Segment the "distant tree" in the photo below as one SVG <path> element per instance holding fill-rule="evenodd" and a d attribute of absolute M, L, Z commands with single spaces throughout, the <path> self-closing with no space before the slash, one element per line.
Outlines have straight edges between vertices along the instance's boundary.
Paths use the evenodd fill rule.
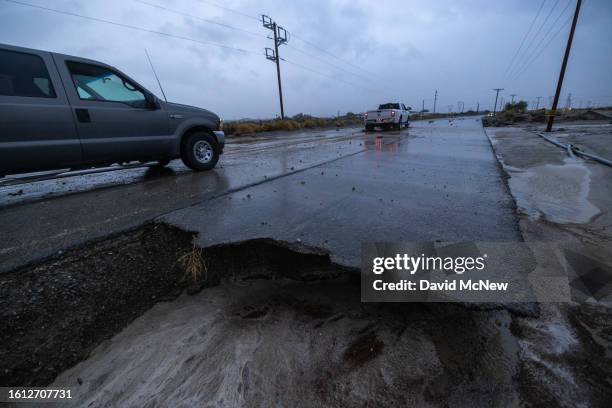
<path fill-rule="evenodd" d="M 514 103 L 506 103 L 504 109 L 505 111 L 524 112 L 526 111 L 528 104 L 526 101 L 521 100 Z"/>
<path fill-rule="evenodd" d="M 348 117 L 352 117 L 356 115 L 352 112 L 347 112 L 346 116 Z"/>

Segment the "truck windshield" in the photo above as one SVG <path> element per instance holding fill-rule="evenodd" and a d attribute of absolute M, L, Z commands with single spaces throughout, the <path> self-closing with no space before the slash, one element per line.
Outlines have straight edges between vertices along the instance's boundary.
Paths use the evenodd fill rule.
<path fill-rule="evenodd" d="M 139 90 L 136 86 L 114 72 L 104 67 L 87 64 L 72 62 L 67 63 L 80 98 L 88 100 L 98 100 L 125 103 L 135 107 L 144 107 L 146 103 L 144 93 Z"/>
<path fill-rule="evenodd" d="M 379 105 L 379 110 L 386 109 L 400 109 L 400 107 L 399 103 L 386 103 L 388 104 L 383 104 Z"/>

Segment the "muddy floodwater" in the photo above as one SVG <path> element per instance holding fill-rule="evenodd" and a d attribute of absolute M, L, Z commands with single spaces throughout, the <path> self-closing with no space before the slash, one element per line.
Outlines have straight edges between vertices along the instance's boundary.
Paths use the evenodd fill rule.
<path fill-rule="evenodd" d="M 100 345 L 88 359 L 58 377 L 53 386 L 71 386 L 82 397 L 77 406 L 291 406 L 295 407 L 328 406 L 515 406 L 530 402 L 565 403 L 576 406 L 590 398 L 590 392 L 571 362 L 583 359 L 574 329 L 557 314 L 540 319 L 513 316 L 505 310 L 469 310 L 459 304 L 360 304 L 358 283 L 353 277 L 342 277 L 309 283 L 283 279 L 236 280 L 208 289 L 195 296 L 184 295 L 172 302 L 158 304 L 116 336 Z"/>
<path fill-rule="evenodd" d="M 172 303 L 160 303 L 111 340 L 101 344 L 89 359 L 64 373 L 54 382 L 55 387 L 79 384 L 76 391 L 87 397 L 78 405 L 93 406 L 349 406 L 435 406 L 451 402 L 455 405 L 504 406 L 519 401 L 519 392 L 513 381 L 516 371 L 518 345 L 510 333 L 510 316 L 504 311 L 471 312 L 454 305 L 416 305 L 382 306 L 360 304 L 358 283 L 346 277 L 308 284 L 287 280 L 262 280 L 228 283 L 206 290 L 195 296 L 183 296 Z"/>

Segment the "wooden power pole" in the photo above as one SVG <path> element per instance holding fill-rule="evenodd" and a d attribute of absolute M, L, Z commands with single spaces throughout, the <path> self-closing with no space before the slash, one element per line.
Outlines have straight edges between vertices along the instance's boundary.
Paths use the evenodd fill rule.
<path fill-rule="evenodd" d="M 571 27 L 565 52 L 557 85 L 556 91 L 553 102 L 546 129 L 546 132 L 551 132 L 554 121 L 554 115 L 555 117 L 561 91 L 565 73 L 573 39 L 581 5 L 582 0 L 577 0 L 576 7 Z"/>

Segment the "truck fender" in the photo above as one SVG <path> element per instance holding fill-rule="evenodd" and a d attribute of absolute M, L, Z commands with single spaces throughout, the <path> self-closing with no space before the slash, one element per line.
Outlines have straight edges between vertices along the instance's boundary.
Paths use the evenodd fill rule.
<path fill-rule="evenodd" d="M 190 134 L 195 131 L 204 131 L 211 134 L 216 138 L 216 136 L 213 131 L 215 124 L 210 121 L 193 118 L 194 119 L 189 119 L 181 123 L 177 128 L 175 132 L 175 138 L 173 148 L 173 152 L 174 156 L 179 156 L 181 151 L 181 145 L 186 136 Z"/>

